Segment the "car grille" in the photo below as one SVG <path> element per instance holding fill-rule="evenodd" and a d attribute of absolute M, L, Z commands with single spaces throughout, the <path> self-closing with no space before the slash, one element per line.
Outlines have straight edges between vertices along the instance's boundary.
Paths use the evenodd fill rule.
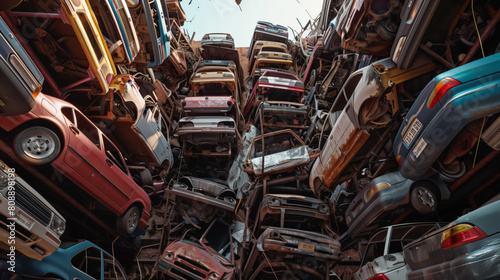
<path fill-rule="evenodd" d="M 85 13 L 77 13 L 80 20 L 84 28 L 86 34 L 91 44 L 93 50 L 96 56 L 98 61 L 100 61 L 103 56 L 103 55 L 99 47 L 99 45 L 87 19 Z"/>
<path fill-rule="evenodd" d="M 22 186 L 16 182 L 16 205 L 25 212 L 31 217 L 35 219 L 44 226 L 48 226 L 51 220 L 52 213 L 50 209 L 45 206 L 42 202 L 37 199 L 28 191 Z"/>

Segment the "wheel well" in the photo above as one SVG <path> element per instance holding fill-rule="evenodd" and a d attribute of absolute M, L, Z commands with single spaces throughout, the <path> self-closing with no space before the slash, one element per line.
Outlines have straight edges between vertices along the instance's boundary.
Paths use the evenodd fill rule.
<path fill-rule="evenodd" d="M 26 122 L 20 125 L 13 130 L 11 132 L 13 136 L 20 132 L 22 130 L 29 127 L 36 126 L 41 126 L 49 128 L 56 133 L 56 134 L 61 142 L 61 151 L 63 150 L 62 147 L 66 146 L 65 145 L 65 139 L 59 127 L 52 122 L 42 119 L 34 119 Z"/>

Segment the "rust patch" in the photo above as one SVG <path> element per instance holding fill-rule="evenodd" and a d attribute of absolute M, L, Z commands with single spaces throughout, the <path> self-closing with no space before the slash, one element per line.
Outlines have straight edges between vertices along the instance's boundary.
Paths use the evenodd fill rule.
<path fill-rule="evenodd" d="M 362 147 L 369 137 L 369 134 L 365 131 L 359 128 L 355 127 L 353 131 L 350 134 L 345 143 L 340 146 L 340 155 L 332 155 L 328 160 L 324 166 L 321 176 L 323 178 L 323 182 L 329 187 L 336 181 L 342 172 L 359 150 Z"/>

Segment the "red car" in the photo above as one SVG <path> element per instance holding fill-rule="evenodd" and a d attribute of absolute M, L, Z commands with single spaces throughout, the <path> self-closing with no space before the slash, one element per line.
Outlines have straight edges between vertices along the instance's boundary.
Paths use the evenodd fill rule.
<path fill-rule="evenodd" d="M 138 226 L 145 228 L 147 221 L 150 217 L 151 202 L 145 191 L 134 182 L 119 150 L 103 133 L 74 106 L 62 100 L 49 96 L 40 93 L 35 100 L 37 106 L 27 114 L 9 117 L 0 117 L 0 127 L 7 131 L 16 133 L 13 143 L 14 152 L 22 160 L 32 165 L 42 165 L 49 164 L 68 178 L 96 200 L 117 215 L 117 231 L 131 235 Z"/>

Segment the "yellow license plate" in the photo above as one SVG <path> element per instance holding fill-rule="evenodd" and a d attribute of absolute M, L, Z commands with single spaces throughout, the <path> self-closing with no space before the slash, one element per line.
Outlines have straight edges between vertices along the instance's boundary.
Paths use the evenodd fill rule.
<path fill-rule="evenodd" d="M 316 245 L 302 242 L 299 242 L 298 245 L 298 249 L 303 250 L 314 252 L 315 250 L 315 246 Z"/>

